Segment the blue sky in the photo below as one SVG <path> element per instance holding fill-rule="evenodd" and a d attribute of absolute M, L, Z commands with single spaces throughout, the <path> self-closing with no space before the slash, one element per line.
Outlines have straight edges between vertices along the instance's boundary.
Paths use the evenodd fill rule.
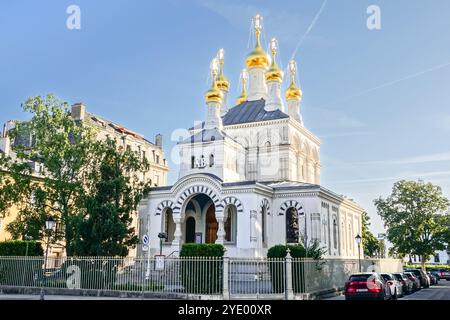
<path fill-rule="evenodd" d="M 382 224 L 375 211 L 372 199 L 389 194 L 393 183 L 400 179 L 421 179 L 441 185 L 446 195 L 450 197 L 450 27 L 450 2 L 446 0 L 421 1 L 417 0 L 328 0 L 308 34 L 304 36 L 322 5 L 323 0 L 269 1 L 216 1 L 210 0 L 130 1 L 82 0 L 62 1 L 1 0 L 0 5 L 0 121 L 26 118 L 19 106 L 28 96 L 53 93 L 70 103 L 83 101 L 90 111 L 121 123 L 151 139 L 157 133 L 163 133 L 168 159 L 174 144 L 170 136 L 174 129 L 188 127 L 206 117 L 203 95 L 207 88 L 209 61 L 222 46 L 226 51 L 226 74 L 231 82 L 231 101 L 238 95 L 238 78 L 248 51 L 250 18 L 260 12 L 264 17 L 264 34 L 266 41 L 275 36 L 279 39 L 281 65 L 286 65 L 299 41 L 303 39 L 295 57 L 299 65 L 299 77 L 303 93 L 302 112 L 306 127 L 321 138 L 322 184 L 326 187 L 355 199 L 370 213 L 374 232 L 382 232 Z M 367 8 L 372 3 L 381 8 L 381 30 L 368 30 L 366 26 Z M 81 30 L 66 29 L 67 7 L 76 3 L 81 9 Z M 177 178 L 177 168 L 172 164 L 171 183 Z"/>

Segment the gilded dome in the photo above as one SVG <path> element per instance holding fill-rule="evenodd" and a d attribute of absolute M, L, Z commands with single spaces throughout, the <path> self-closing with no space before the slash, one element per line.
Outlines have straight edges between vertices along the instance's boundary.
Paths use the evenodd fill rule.
<path fill-rule="evenodd" d="M 295 82 L 292 82 L 290 86 L 288 88 L 285 93 L 286 100 L 300 100 L 302 96 L 302 91 L 296 86 Z"/>
<path fill-rule="evenodd" d="M 205 93 L 205 101 L 206 103 L 215 102 L 221 102 L 223 98 L 223 94 L 221 90 L 219 89 L 215 80 L 214 79 L 212 87 Z"/>

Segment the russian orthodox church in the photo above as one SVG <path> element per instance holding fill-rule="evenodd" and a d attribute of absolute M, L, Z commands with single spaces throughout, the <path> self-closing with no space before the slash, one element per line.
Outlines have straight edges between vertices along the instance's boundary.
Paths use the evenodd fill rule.
<path fill-rule="evenodd" d="M 262 17 L 258 15 L 252 20 L 257 45 L 245 60 L 246 67 L 241 74 L 242 93 L 238 98 L 235 106 L 229 108 L 228 97 L 230 84 L 224 74 L 224 52 L 222 48 L 211 64 L 212 85 L 205 95 L 207 114 L 205 121 L 189 129 L 190 137 L 178 143 L 180 161 L 179 178 L 172 186 L 152 188 L 149 195 L 142 201 L 140 208 L 141 234 L 148 233 L 150 254 L 177 255 L 184 243 L 210 243 L 223 244 L 226 249 L 226 255 L 232 257 L 264 257 L 271 246 L 279 244 L 301 244 L 308 246 L 317 241 L 326 251 L 326 257 L 347 258 L 358 258 L 358 248 L 355 238 L 361 231 L 361 215 L 364 210 L 352 200 L 320 186 L 320 140 L 304 126 L 300 108 L 302 92 L 297 83 L 297 67 L 294 61 L 289 62 L 289 85 L 282 99 L 282 84 L 285 75 L 277 63 L 277 40 L 271 39 L 269 56 L 261 45 Z M 161 232 L 166 236 L 160 244 Z"/>

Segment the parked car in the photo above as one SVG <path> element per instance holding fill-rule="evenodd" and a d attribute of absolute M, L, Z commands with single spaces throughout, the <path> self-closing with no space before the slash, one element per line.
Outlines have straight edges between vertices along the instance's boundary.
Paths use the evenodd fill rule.
<path fill-rule="evenodd" d="M 427 271 L 427 274 L 430 279 L 430 285 L 434 285 L 438 284 L 438 280 L 436 276 L 437 275 L 435 275 L 429 271 Z"/>
<path fill-rule="evenodd" d="M 391 291 L 391 295 L 393 299 L 397 299 L 399 297 L 403 296 L 403 292 L 401 283 L 397 281 L 393 274 L 387 273 L 382 273 L 381 276 L 386 282 L 389 286 Z"/>
<path fill-rule="evenodd" d="M 425 288 L 429 288 L 430 284 L 430 280 L 426 273 L 421 269 L 408 269 L 404 271 L 407 271 L 412 273 L 419 279 L 421 287 Z"/>
<path fill-rule="evenodd" d="M 378 273 L 360 273 L 351 275 L 345 285 L 345 296 L 346 300 L 386 300 L 392 298 L 390 287 Z"/>
<path fill-rule="evenodd" d="M 413 292 L 413 281 L 408 278 L 407 275 L 406 275 L 402 273 L 394 273 L 393 275 L 398 282 L 402 285 L 402 291 L 404 295 L 407 295 Z"/>
<path fill-rule="evenodd" d="M 450 281 L 450 271 L 446 269 L 440 269 L 438 271 L 439 273 L 439 277 L 440 279 L 444 279 L 448 281 Z"/>
<path fill-rule="evenodd" d="M 410 281 L 411 281 L 413 286 L 412 285 L 412 290 L 413 292 L 417 291 L 421 289 L 421 286 L 419 278 L 416 277 L 413 273 L 409 272 L 404 272 L 403 274 L 407 276 Z"/>

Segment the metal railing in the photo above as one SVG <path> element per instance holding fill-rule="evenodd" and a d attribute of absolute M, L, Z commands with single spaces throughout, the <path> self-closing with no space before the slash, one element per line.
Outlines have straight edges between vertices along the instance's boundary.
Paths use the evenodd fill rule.
<path fill-rule="evenodd" d="M 171 293 L 185 295 L 204 295 L 235 299 L 250 298 L 292 299 L 296 294 L 315 293 L 326 290 L 342 288 L 350 273 L 357 272 L 357 260 L 316 260 L 288 258 L 284 259 L 262 258 L 256 259 L 201 257 L 167 257 L 162 260 L 157 257 L 148 258 L 84 257 L 48 258 L 47 265 L 52 267 L 44 271 L 44 257 L 0 257 L 0 286 L 25 287 L 33 287 L 51 289 L 72 289 L 166 294 Z"/>

